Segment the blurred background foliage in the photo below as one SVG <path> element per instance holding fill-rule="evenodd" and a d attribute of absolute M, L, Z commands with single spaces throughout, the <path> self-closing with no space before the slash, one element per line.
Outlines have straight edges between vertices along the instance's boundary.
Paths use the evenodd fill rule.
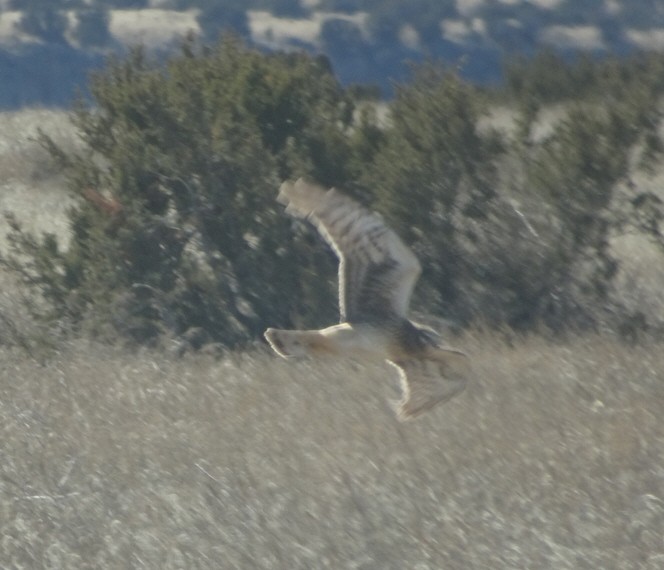
<path fill-rule="evenodd" d="M 186 40 L 179 54 L 160 63 L 139 50 L 113 62 L 91 79 L 92 104 L 80 102 L 72 112 L 85 150 L 64 150 L 45 135 L 41 141 L 66 174 L 75 205 L 68 214 L 73 238 L 66 249 L 52 235 L 32 236 L 10 215 L 12 252 L 1 260 L 25 280 L 35 314 L 69 329 L 146 345 L 177 338 L 235 346 L 257 338 L 265 327 L 318 327 L 336 318 L 336 258 L 309 225 L 288 218 L 274 198 L 281 180 L 305 176 L 328 186 L 339 186 L 382 214 L 419 256 L 425 269 L 414 299 L 415 313 L 448 319 L 460 326 L 475 323 L 526 330 L 542 326 L 554 331 L 607 328 L 629 333 L 635 326 L 661 330 L 661 323 L 647 323 L 613 295 L 612 282 L 621 269 L 610 248 L 611 239 L 626 232 L 640 233 L 661 246 L 662 197 L 634 186 L 631 177 L 635 165 L 651 165 L 661 152 L 660 128 L 663 57 L 651 55 L 569 64 L 549 53 L 510 64 L 506 86 L 487 90 L 463 81 L 455 71 L 429 61 L 413 69 L 411 81 L 396 86 L 392 103 L 380 102 L 371 87 L 342 87 L 325 58 L 299 53 L 264 53 L 247 47 L 237 38 L 227 37 L 211 48 Z M 501 109 L 512 112 L 514 128 L 499 128 L 494 114 Z M 542 114 L 558 107 L 556 119 L 542 132 Z"/>
<path fill-rule="evenodd" d="M 0 71 L 4 87 L 0 92 L 0 107 L 13 109 L 35 104 L 69 106 L 76 90 L 85 90 L 85 74 L 103 65 L 103 57 L 113 53 L 126 55 L 128 47 L 139 41 L 163 58 L 171 55 L 185 28 L 209 43 L 217 42 L 220 32 L 232 31 L 251 45 L 266 49 L 303 49 L 313 53 L 322 53 L 334 63 L 335 73 L 344 85 L 369 82 L 378 87 L 386 97 L 394 96 L 392 81 L 407 81 L 407 62 L 436 58 L 458 68 L 460 76 L 474 83 L 489 86 L 504 82 L 507 71 L 501 66 L 506 57 L 532 58 L 545 46 L 572 62 L 582 53 L 593 59 L 630 55 L 641 50 L 662 51 L 663 4 L 655 0 L 585 0 L 485 2 L 474 0 L 415 0 L 408 2 L 389 0 L 158 0 L 5 0 L 4 24 L 0 28 Z M 541 72 L 540 80 L 548 84 L 550 96 L 556 96 L 560 69 L 553 67 L 549 76 Z"/>

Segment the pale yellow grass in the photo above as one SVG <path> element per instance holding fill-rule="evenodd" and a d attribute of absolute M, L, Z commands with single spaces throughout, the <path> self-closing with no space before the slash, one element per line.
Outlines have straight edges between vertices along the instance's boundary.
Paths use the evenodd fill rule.
<path fill-rule="evenodd" d="M 367 27 L 368 13 L 364 12 L 355 12 L 351 14 L 339 12 L 328 12 L 314 11 L 311 18 L 283 18 L 275 16 L 268 11 L 258 10 L 247 10 L 248 24 L 253 41 L 264 45 L 282 48 L 287 48 L 290 43 L 297 41 L 315 45 L 320 44 L 320 34 L 322 26 L 328 19 L 343 20 L 356 25 L 363 34 L 368 37 L 368 31 Z"/>
<path fill-rule="evenodd" d="M 30 42 L 36 39 L 21 31 L 18 25 L 22 16 L 22 12 L 15 10 L 10 10 L 9 7 L 0 6 L 0 44 L 7 46 L 17 45 L 22 42 Z"/>
<path fill-rule="evenodd" d="M 71 204 L 66 192 L 66 183 L 57 172 L 46 150 L 42 148 L 37 139 L 40 129 L 65 148 L 72 149 L 80 145 L 75 136 L 75 131 L 67 113 L 61 110 L 39 109 L 29 109 L 20 111 L 0 113 L 0 212 L 13 211 L 26 229 L 35 232 L 53 232 L 66 243 L 68 234 L 65 212 Z M 8 229 L 4 218 L 0 218 L 0 252 L 6 247 L 5 238 Z"/>
<path fill-rule="evenodd" d="M 622 292 L 621 299 L 632 312 L 640 312 L 650 317 L 655 321 L 664 322 L 664 297 L 662 293 L 662 287 L 664 283 L 664 251 L 652 243 L 645 237 L 636 235 L 627 235 L 613 241 L 612 247 L 613 251 L 617 258 L 621 260 L 621 270 L 618 275 L 616 286 L 618 290 Z"/>
<path fill-rule="evenodd" d="M 602 50 L 607 48 L 603 38 L 601 29 L 597 26 L 587 25 L 577 25 L 573 26 L 557 25 L 553 25 L 545 28 L 538 34 L 540 43 L 559 49 L 594 50 Z"/>
<path fill-rule="evenodd" d="M 174 362 L 157 353 L 132 354 L 82 343 L 67 347 L 45 366 L 6 350 L 0 354 L 0 566 L 8 568 L 123 568 L 419 569 L 518 568 L 595 569 L 662 568 L 664 557 L 664 425 L 662 421 L 664 352 L 657 346 L 628 349 L 611 340 L 597 337 L 554 344 L 538 338 L 519 339 L 510 346 L 479 332 L 459 341 L 471 354 L 475 375 L 467 392 L 414 423 L 398 424 L 388 402 L 399 395 L 390 369 L 284 361 L 262 352 L 239 354 L 220 361 L 198 356 Z"/>
<path fill-rule="evenodd" d="M 625 35 L 632 44 L 639 49 L 651 51 L 660 51 L 664 50 L 664 30 L 657 28 L 653 28 L 651 29 L 630 29 L 626 30 Z"/>
<path fill-rule="evenodd" d="M 159 8 L 150 8 L 138 10 L 110 10 L 109 30 L 114 39 L 127 46 L 140 45 L 153 49 L 162 48 L 176 42 L 191 33 L 200 34 L 200 27 L 197 20 L 200 11 L 195 9 L 182 11 Z"/>

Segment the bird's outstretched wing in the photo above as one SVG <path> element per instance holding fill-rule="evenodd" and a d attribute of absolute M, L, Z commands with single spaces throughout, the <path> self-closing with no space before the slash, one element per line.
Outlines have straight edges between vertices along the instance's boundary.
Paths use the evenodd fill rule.
<path fill-rule="evenodd" d="M 414 418 L 437 405 L 446 402 L 464 390 L 467 383 L 469 372 L 469 365 L 467 356 L 462 352 L 452 349 L 437 349 L 436 359 L 422 359 L 414 358 L 396 362 L 388 361 L 399 370 L 403 392 L 402 399 L 398 404 L 397 415 L 402 421 Z"/>
<path fill-rule="evenodd" d="M 413 288 L 421 272 L 421 267 L 415 255 L 384 222 L 381 216 L 368 210 L 349 197 L 334 189 L 328 190 L 300 179 L 295 182 L 284 182 L 279 189 L 278 201 L 286 205 L 286 212 L 292 215 L 309 219 L 334 250 L 339 258 L 339 298 L 341 321 L 356 321 L 379 320 L 398 316 L 405 317 Z"/>

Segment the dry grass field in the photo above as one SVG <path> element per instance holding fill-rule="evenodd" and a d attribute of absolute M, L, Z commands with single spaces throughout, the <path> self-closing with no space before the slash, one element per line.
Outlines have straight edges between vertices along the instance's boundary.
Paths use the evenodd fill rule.
<path fill-rule="evenodd" d="M 352 363 L 286 362 L 259 348 L 215 358 L 200 354 L 178 359 L 158 351 L 129 351 L 83 341 L 56 342 L 57 350 L 30 357 L 0 329 L 0 568 L 15 569 L 360 569 L 364 570 L 627 569 L 664 569 L 664 353 L 663 346 L 645 343 L 628 348 L 611 337 L 591 336 L 554 341 L 538 336 L 501 338 L 498 334 L 472 330 L 453 342 L 471 355 L 474 376 L 465 394 L 412 423 L 397 423 L 390 402 L 399 396 L 396 378 L 390 366 L 368 368 Z M 67 235 L 62 216 L 64 199 L 35 146 L 21 138 L 30 129 L 18 127 L 0 143 L 0 207 L 14 207 L 26 222 Z M 10 277 L 0 275 L 0 312 L 22 323 Z M 61 118 L 41 110 L 39 122 L 67 132 Z M 0 125 L 18 125 L 26 116 L 0 114 Z"/>
<path fill-rule="evenodd" d="M 536 337 L 516 340 L 511 346 L 479 332 L 460 341 L 473 357 L 474 378 L 466 394 L 417 421 L 399 424 L 388 403 L 399 395 L 389 367 L 370 369 L 349 364 L 290 363 L 260 351 L 231 355 L 218 361 L 204 355 L 171 361 L 161 353 L 130 353 L 79 343 L 63 349 L 44 365 L 7 350 L 0 353 L 0 454 L 0 565 L 4 568 L 117 568 L 432 569 L 538 568 L 589 569 L 664 569 L 664 423 L 662 419 L 664 354 L 659 347 L 625 348 L 603 338 L 572 339 L 557 345 Z"/>

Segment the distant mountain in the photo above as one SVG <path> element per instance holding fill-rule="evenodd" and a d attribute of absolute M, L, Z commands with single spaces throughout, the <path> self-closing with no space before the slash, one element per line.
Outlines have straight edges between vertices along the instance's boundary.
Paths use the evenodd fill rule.
<path fill-rule="evenodd" d="M 124 52 L 129 45 L 140 43 L 157 54 L 168 54 L 185 34 L 193 33 L 213 42 L 222 30 L 232 30 L 261 49 L 302 49 L 328 56 L 342 83 L 374 83 L 389 97 L 393 80 L 404 79 L 410 62 L 434 57 L 459 68 L 461 75 L 476 83 L 495 83 L 501 81 L 503 59 L 517 54 L 528 56 L 547 48 L 569 57 L 581 52 L 597 55 L 624 54 L 638 50 L 664 50 L 664 1 L 647 0 L 412 0 L 406 3 L 383 0 L 150 0 L 0 0 L 0 67 L 0 107 L 9 108 L 31 104 L 68 105 L 77 89 L 84 89 L 88 71 L 101 66 L 106 55 Z"/>

